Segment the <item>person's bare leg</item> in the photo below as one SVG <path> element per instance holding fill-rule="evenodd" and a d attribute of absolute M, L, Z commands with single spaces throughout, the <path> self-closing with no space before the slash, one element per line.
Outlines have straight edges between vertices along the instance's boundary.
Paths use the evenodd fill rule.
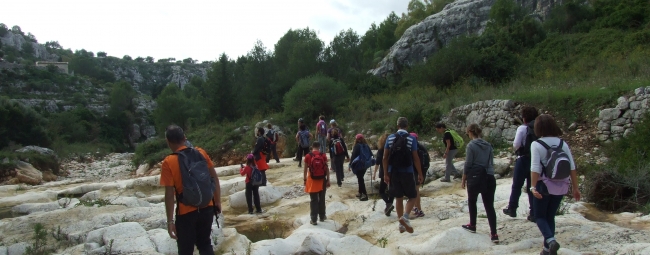
<path fill-rule="evenodd" d="M 410 212 L 413 208 L 415 206 L 416 202 L 417 199 L 409 199 L 406 204 L 406 212 Z"/>
<path fill-rule="evenodd" d="M 397 215 L 398 219 L 401 218 L 404 212 L 403 198 L 399 197 L 401 198 L 395 198 L 396 210 Z"/>
<path fill-rule="evenodd" d="M 420 210 L 422 210 L 421 203 L 420 204 L 421 201 L 419 188 L 420 187 L 416 188 L 417 196 L 414 200 L 415 200 L 415 204 L 414 206 L 418 208 Z"/>

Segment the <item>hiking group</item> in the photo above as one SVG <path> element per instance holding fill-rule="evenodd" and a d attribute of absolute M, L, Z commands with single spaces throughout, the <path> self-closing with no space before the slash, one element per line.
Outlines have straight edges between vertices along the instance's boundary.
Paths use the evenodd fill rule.
<path fill-rule="evenodd" d="M 374 156 L 363 134 L 356 134 L 351 155 L 345 142 L 342 131 L 334 119 L 329 122 L 330 128 L 326 126 L 324 116 L 320 116 L 316 129 L 316 138 L 310 133 L 302 117 L 298 122 L 298 131 L 295 137 L 298 148 L 295 160 L 302 169 L 305 191 L 310 197 L 310 224 L 315 225 L 326 220 L 326 192 L 330 185 L 330 170 L 335 173 L 337 186 L 341 188 L 344 180 L 344 162 L 349 159 L 348 170 L 356 174 L 358 186 L 357 196 L 360 201 L 368 201 L 364 176 L 373 165 L 372 179 L 380 178 L 379 195 L 385 203 L 384 214 L 389 217 L 395 209 L 399 233 L 414 233 L 410 218 L 425 217 L 421 204 L 419 188 L 423 185 L 429 165 L 430 157 L 426 148 L 418 139 L 418 134 L 408 131 L 408 120 L 404 117 L 397 118 L 396 133 L 382 135 L 378 140 L 378 151 Z M 539 115 L 534 107 L 522 107 L 523 124 L 518 128 L 513 145 L 517 155 L 509 204 L 503 211 L 507 216 L 516 217 L 519 199 L 525 182 L 529 205 L 528 220 L 536 223 L 544 239 L 541 255 L 556 254 L 560 247 L 555 237 L 555 215 L 563 197 L 571 186 L 573 198 L 580 200 L 575 164 L 568 146 L 560 137 L 562 132 L 551 115 Z M 209 156 L 202 149 L 189 146 L 182 129 L 172 124 L 165 133 L 168 145 L 173 153 L 165 158 L 162 167 L 160 184 L 165 187 L 165 204 L 169 235 L 177 241 L 179 254 L 192 254 L 195 245 L 201 254 L 212 254 L 210 238 L 212 218 L 221 212 L 219 180 Z M 461 179 L 461 188 L 466 189 L 470 220 L 468 224 L 460 226 L 465 230 L 476 233 L 478 195 L 481 195 L 490 229 L 490 238 L 495 243 L 499 242 L 496 226 L 497 217 L 494 205 L 496 186 L 493 149 L 491 144 L 482 139 L 482 130 L 478 124 L 469 124 L 464 133 L 471 139 L 466 146 L 462 137 L 442 123 L 435 125 L 436 131 L 443 134 L 444 157 L 446 165 L 445 173 L 440 182 L 451 182 L 451 176 Z M 269 123 L 267 132 L 262 127 L 256 130 L 256 141 L 252 153 L 246 156 L 246 165 L 241 165 L 240 174 L 246 177 L 245 195 L 249 214 L 264 212 L 260 206 L 259 187 L 267 185 L 266 172 L 271 155 L 279 162 L 275 146 L 279 136 Z M 453 158 L 464 146 L 466 158 L 462 174 L 453 166 Z"/>

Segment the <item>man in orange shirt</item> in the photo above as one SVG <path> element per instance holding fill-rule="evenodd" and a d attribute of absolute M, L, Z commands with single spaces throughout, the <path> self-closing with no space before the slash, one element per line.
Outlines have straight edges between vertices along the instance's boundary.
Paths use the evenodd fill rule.
<path fill-rule="evenodd" d="M 305 184 L 305 192 L 310 194 L 310 213 L 311 219 L 310 224 L 317 225 L 317 216 L 319 216 L 322 223 L 326 219 L 326 207 L 325 198 L 326 188 L 330 186 L 329 177 L 329 168 L 327 165 L 327 158 L 326 153 L 322 153 L 319 151 L 320 147 L 320 142 L 314 142 L 312 146 L 312 152 L 306 155 L 304 161 L 305 163 L 303 177 Z"/>
<path fill-rule="evenodd" d="M 202 154 L 206 161 L 211 176 L 214 180 L 216 187 L 214 191 L 212 200 L 206 207 L 200 208 L 191 206 L 178 202 L 176 210 L 176 221 L 173 220 L 175 200 L 179 194 L 183 193 L 183 187 L 181 169 L 179 162 L 178 155 L 173 154 L 166 157 L 162 164 L 160 184 L 165 187 L 165 203 L 168 232 L 170 237 L 177 240 L 178 255 L 193 254 L 195 244 L 201 255 L 210 254 L 214 254 L 210 237 L 212 223 L 214 214 L 221 211 L 220 192 L 220 186 L 218 177 L 211 160 L 205 151 L 200 148 L 195 148 Z M 174 125 L 170 125 L 166 130 L 165 134 L 168 146 L 175 153 L 187 148 L 185 145 L 186 138 L 182 129 L 178 126 Z"/>

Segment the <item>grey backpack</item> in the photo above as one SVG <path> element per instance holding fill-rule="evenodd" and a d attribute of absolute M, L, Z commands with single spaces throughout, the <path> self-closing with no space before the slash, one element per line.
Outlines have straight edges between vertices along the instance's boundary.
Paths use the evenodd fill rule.
<path fill-rule="evenodd" d="M 551 179 L 565 179 L 570 176 L 571 170 L 571 166 L 570 159 L 567 153 L 562 149 L 564 142 L 561 138 L 558 146 L 550 146 L 544 142 L 538 139 L 537 142 L 543 146 L 544 146 L 547 151 L 547 160 L 545 165 L 542 170 L 542 174 Z"/>
<path fill-rule="evenodd" d="M 182 180 L 183 192 L 177 195 L 177 201 L 189 206 L 200 208 L 203 208 L 207 206 L 213 198 L 213 195 L 216 188 L 216 184 L 210 173 L 206 158 L 197 150 L 193 148 L 187 148 L 173 154 L 178 155 L 179 164 Z"/>

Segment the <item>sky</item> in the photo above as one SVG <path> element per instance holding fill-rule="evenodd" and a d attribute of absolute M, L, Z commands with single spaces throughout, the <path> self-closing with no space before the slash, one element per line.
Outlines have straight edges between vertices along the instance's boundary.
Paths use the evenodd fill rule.
<path fill-rule="evenodd" d="M 15 25 L 20 26 L 23 32 L 34 34 L 39 42 L 58 41 L 63 48 L 75 50 L 84 49 L 94 52 L 104 51 L 110 56 L 121 57 L 127 54 L 133 58 L 151 56 L 156 59 L 173 57 L 179 60 L 190 57 L 202 61 L 216 60 L 220 54 L 225 52 L 232 59 L 245 54 L 252 49 L 258 39 L 271 51 L 275 43 L 290 29 L 301 29 L 307 27 L 316 31 L 320 39 L 327 45 L 339 31 L 353 28 L 361 37 L 373 22 L 379 24 L 393 11 L 399 16 L 406 11 L 409 0 L 186 0 L 128 0 L 59 0 L 14 0 L 4 2 L 0 9 L 0 21 L 10 28 Z"/>

